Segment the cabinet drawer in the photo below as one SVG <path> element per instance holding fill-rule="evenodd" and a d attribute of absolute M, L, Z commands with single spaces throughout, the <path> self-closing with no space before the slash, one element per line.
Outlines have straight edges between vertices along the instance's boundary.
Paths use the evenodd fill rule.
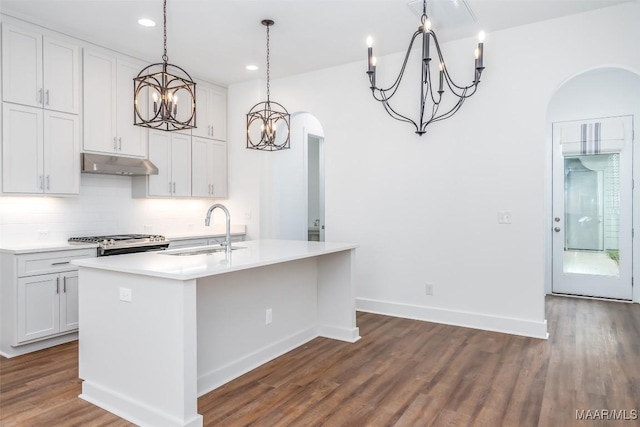
<path fill-rule="evenodd" d="M 97 254 L 97 249 L 80 249 L 74 250 L 40 253 L 21 255 L 16 256 L 17 260 L 17 265 L 18 277 L 60 272 L 74 270 L 78 268 L 70 263 L 74 259 L 95 257 Z"/>

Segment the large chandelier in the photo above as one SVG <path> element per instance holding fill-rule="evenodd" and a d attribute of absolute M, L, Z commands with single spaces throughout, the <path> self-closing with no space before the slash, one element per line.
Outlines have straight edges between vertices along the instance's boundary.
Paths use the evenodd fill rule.
<path fill-rule="evenodd" d="M 270 100 L 270 46 L 269 27 L 275 24 L 273 20 L 265 19 L 260 22 L 266 26 L 267 56 L 267 100 L 259 103 L 253 106 L 247 115 L 247 144 L 246 148 L 267 151 L 276 151 L 290 148 L 290 116 L 285 107 L 278 103 Z"/>
<path fill-rule="evenodd" d="M 373 55 L 372 38 L 368 36 L 368 73 L 373 98 L 382 103 L 388 114 L 394 119 L 413 124 L 416 134 L 423 135 L 426 131 L 426 127 L 431 123 L 446 119 L 454 115 L 460 108 L 466 99 L 470 97 L 476 92 L 484 66 L 483 65 L 483 52 L 484 32 L 480 32 L 478 45 L 476 51 L 474 78 L 472 84 L 465 86 L 460 86 L 454 83 L 448 72 L 436 34 L 431 28 L 431 23 L 426 12 L 426 0 L 423 0 L 423 10 L 421 18 L 421 25 L 412 37 L 403 63 L 399 74 L 392 86 L 385 89 L 376 86 L 376 59 Z M 396 111 L 390 104 L 391 99 L 396 93 L 401 83 L 414 42 L 418 36 L 422 36 L 422 50 L 419 119 L 415 120 Z M 431 61 L 431 38 L 434 42 L 438 63 L 438 85 L 436 90 L 432 82 Z M 439 111 L 444 100 L 447 111 Z M 450 93 L 453 97 L 447 99 Z"/>
<path fill-rule="evenodd" d="M 187 72 L 180 67 L 168 63 L 167 48 L 167 16 L 166 9 L 167 1 L 164 0 L 163 14 L 164 24 L 164 51 L 161 63 L 152 64 L 142 70 L 134 80 L 134 124 L 140 126 L 168 131 L 196 128 L 196 95 L 195 84 Z"/>

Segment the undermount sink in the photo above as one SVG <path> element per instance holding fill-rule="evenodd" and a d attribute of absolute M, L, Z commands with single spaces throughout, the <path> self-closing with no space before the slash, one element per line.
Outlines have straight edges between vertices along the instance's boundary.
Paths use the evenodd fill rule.
<path fill-rule="evenodd" d="M 212 248 L 210 247 L 199 249 L 195 248 L 179 249 L 163 251 L 158 253 L 165 255 L 180 256 L 188 256 L 195 255 L 210 254 L 222 252 L 226 251 L 226 247 L 216 247 Z M 245 247 L 237 246 L 232 246 L 231 250 L 245 249 Z"/>

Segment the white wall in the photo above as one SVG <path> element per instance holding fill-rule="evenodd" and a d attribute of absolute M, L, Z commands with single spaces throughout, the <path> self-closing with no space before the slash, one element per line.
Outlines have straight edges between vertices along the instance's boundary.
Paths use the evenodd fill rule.
<path fill-rule="evenodd" d="M 391 120 L 369 94 L 364 61 L 271 82 L 273 97 L 292 111 L 309 111 L 321 121 L 325 134 L 327 240 L 358 242 L 357 300 L 360 309 L 543 337 L 546 331 L 544 308 L 545 253 L 544 249 L 546 188 L 547 107 L 554 92 L 566 79 L 582 71 L 609 63 L 640 71 L 640 52 L 633 41 L 640 40 L 640 6 L 637 2 L 488 34 L 485 49 L 486 70 L 478 93 L 451 119 L 431 126 L 425 136 L 417 137 L 409 126 Z M 471 75 L 473 39 L 451 42 L 442 47 L 449 66 L 455 76 Z M 395 77 L 402 53 L 378 59 L 378 81 L 384 85 Z M 230 151 L 230 170 L 241 167 L 253 153 Z M 248 111 L 255 99 L 234 99 L 238 110 L 230 109 L 230 117 Z M 511 210 L 513 221 L 511 225 L 497 225 L 497 211 Z M 231 129 L 230 145 L 241 145 L 243 129 Z M 402 105 L 416 111 L 414 94 L 402 94 Z M 269 179 L 254 168 L 252 182 Z M 434 284 L 434 296 L 425 296 L 425 283 Z M 231 198 L 245 190 L 235 186 Z M 409 81 L 414 89 L 418 82 Z"/>
<path fill-rule="evenodd" d="M 584 118 L 593 118 L 611 116 L 634 115 L 634 128 L 636 135 L 640 135 L 640 75 L 622 68 L 603 67 L 587 70 L 579 75 L 571 76 L 569 80 L 564 82 L 551 99 L 548 110 L 547 121 L 548 162 L 549 172 L 547 184 L 550 195 L 551 190 L 551 143 L 552 139 L 551 126 L 553 122 L 574 120 Z M 551 204 L 546 205 L 547 239 L 545 288 L 547 293 L 551 293 L 552 286 L 551 267 L 552 258 L 551 249 L 551 235 L 552 223 Z M 640 228 L 640 188 L 635 188 L 633 214 L 635 228 Z M 634 277 L 640 277 L 640 238 L 636 237 L 634 241 Z M 640 182 L 640 146 L 636 137 L 634 152 L 634 172 L 636 182 Z M 640 286 L 636 286 L 634 290 L 634 300 L 640 302 Z"/>

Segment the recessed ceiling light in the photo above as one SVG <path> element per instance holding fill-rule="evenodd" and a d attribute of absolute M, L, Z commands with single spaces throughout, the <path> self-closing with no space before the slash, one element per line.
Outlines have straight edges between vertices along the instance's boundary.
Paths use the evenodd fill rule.
<path fill-rule="evenodd" d="M 141 26 L 148 27 L 153 27 L 157 24 L 152 20 L 147 18 L 142 18 L 138 20 L 138 22 Z"/>
<path fill-rule="evenodd" d="M 248 65 L 244 68 L 246 68 L 246 70 L 250 71 L 254 71 L 258 70 L 258 66 L 254 65 Z"/>

